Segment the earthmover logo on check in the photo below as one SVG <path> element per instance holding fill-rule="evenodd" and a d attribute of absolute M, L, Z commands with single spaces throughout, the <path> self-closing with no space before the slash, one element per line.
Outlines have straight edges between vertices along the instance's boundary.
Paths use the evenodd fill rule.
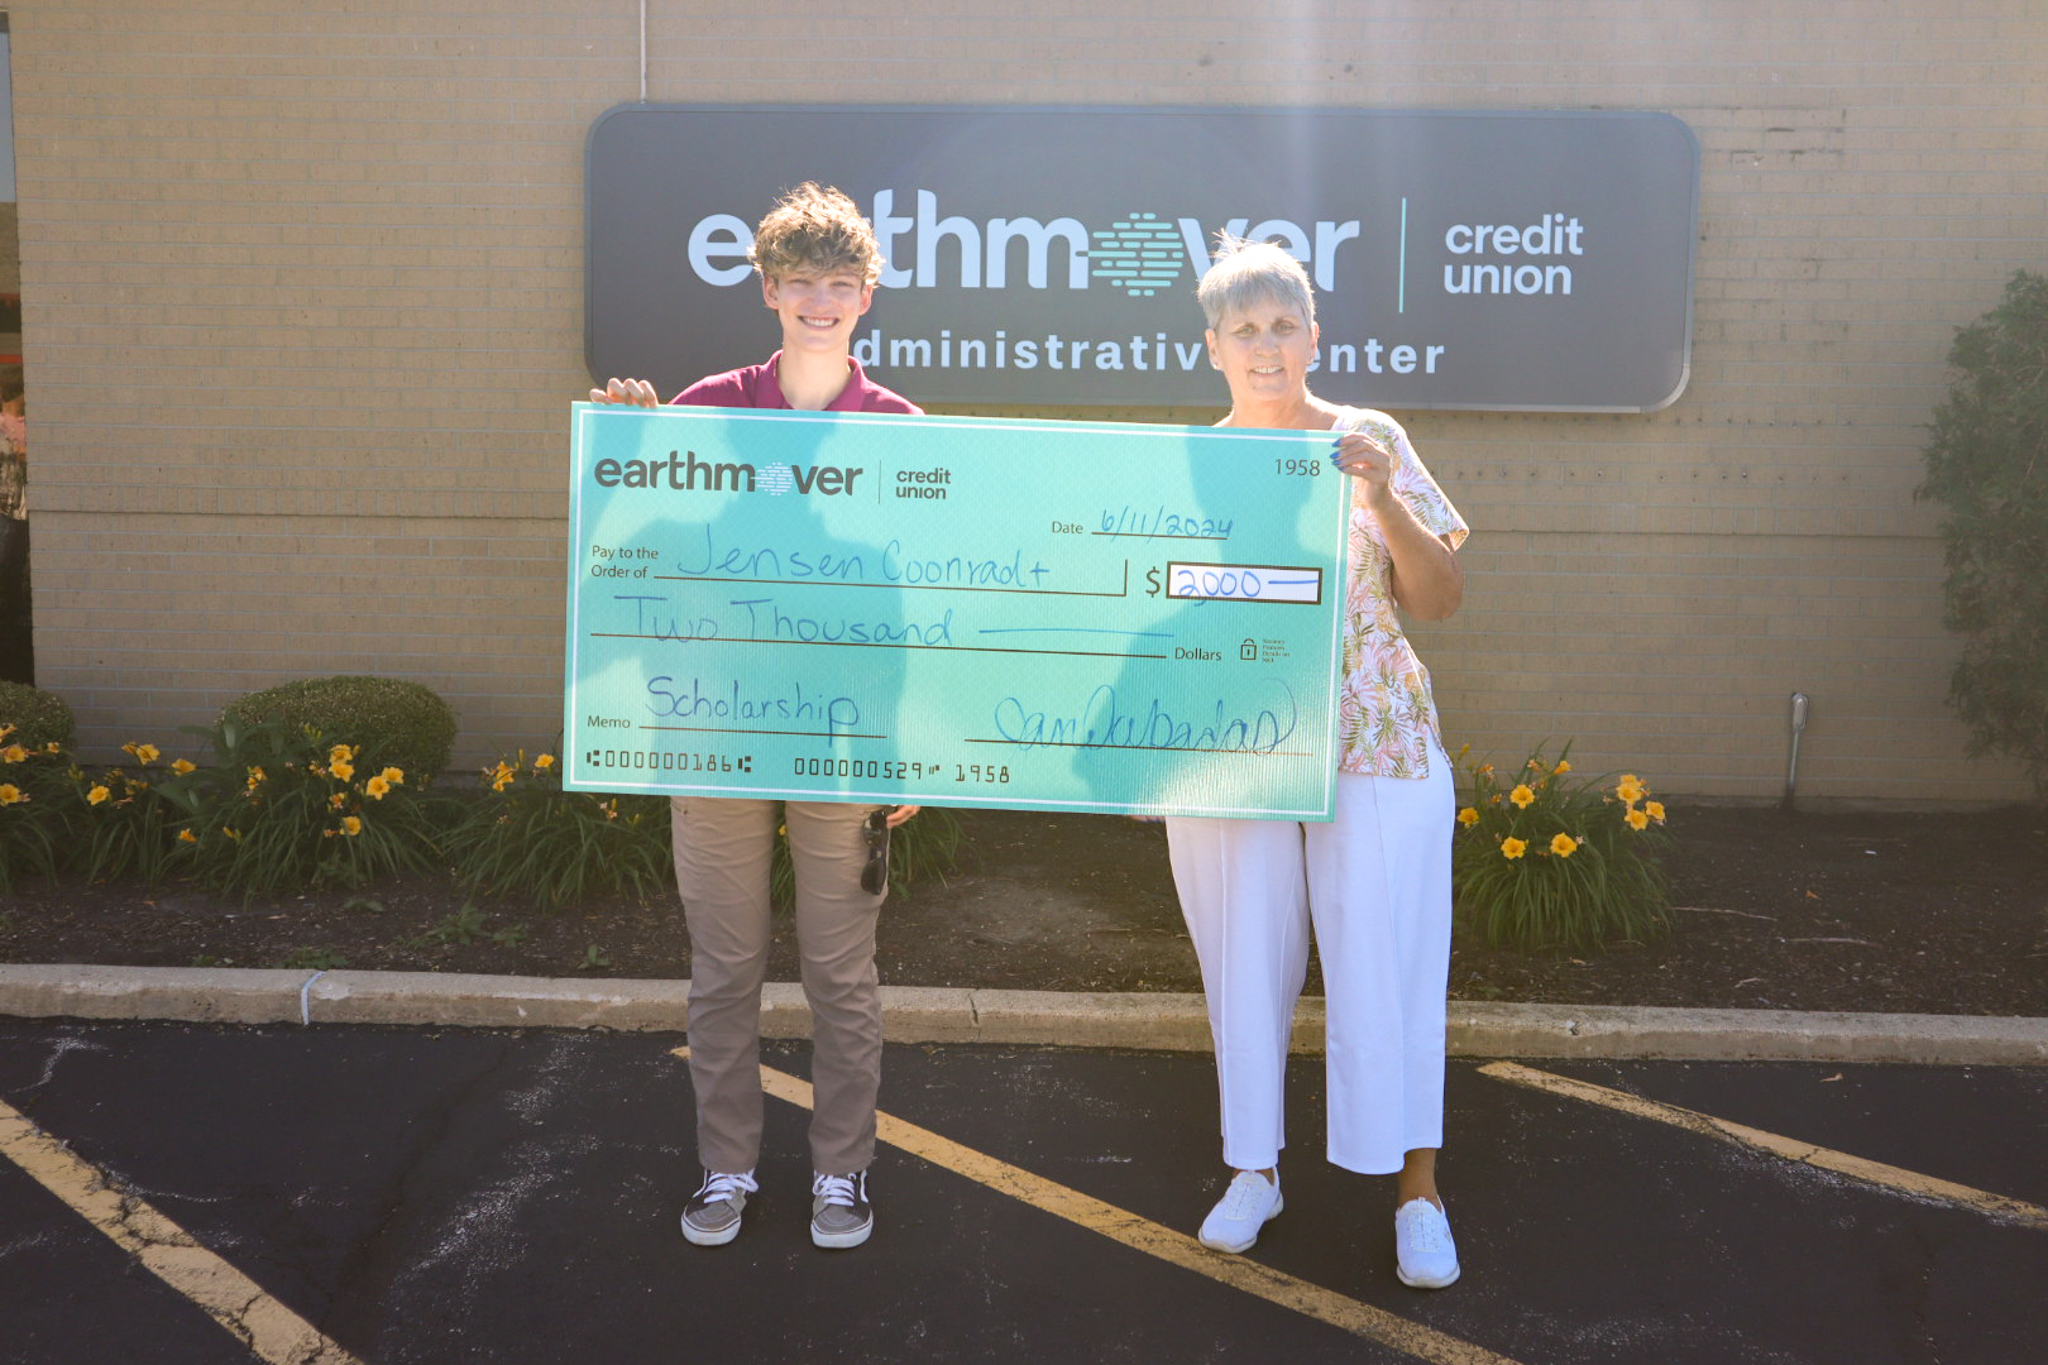
<path fill-rule="evenodd" d="M 776 462 L 757 467 L 751 463 L 703 461 L 693 452 L 671 452 L 668 456 L 651 460 L 606 458 L 598 461 L 593 470 L 594 481 L 606 488 L 657 488 L 675 491 L 760 492 L 777 497 L 790 492 L 830 496 L 851 494 L 864 467 L 810 466 Z"/>

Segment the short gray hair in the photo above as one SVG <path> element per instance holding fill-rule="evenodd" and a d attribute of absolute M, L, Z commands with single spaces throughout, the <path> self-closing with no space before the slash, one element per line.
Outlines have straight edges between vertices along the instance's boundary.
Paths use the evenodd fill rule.
<path fill-rule="evenodd" d="M 1302 264 L 1278 244 L 1250 241 L 1225 234 L 1220 239 L 1215 261 L 1197 285 L 1197 297 L 1210 329 L 1216 329 L 1226 314 L 1245 310 L 1258 301 L 1272 301 L 1297 309 L 1306 324 L 1315 324 L 1315 310 L 1309 278 Z"/>

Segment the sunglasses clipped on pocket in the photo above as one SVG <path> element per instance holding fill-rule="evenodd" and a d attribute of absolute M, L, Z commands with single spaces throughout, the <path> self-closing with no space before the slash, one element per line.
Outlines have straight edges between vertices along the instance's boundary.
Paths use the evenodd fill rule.
<path fill-rule="evenodd" d="M 863 839 L 868 851 L 860 882 L 863 891 L 869 894 L 880 894 L 888 886 L 890 831 L 886 821 L 894 807 L 879 807 L 866 818 L 863 827 Z"/>

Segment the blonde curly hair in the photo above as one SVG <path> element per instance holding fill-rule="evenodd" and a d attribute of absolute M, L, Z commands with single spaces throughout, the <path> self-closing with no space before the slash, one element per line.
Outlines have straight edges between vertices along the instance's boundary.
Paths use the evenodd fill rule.
<path fill-rule="evenodd" d="M 884 262 L 872 228 L 851 199 L 840 190 L 807 181 L 784 193 L 757 227 L 748 258 L 762 278 L 772 280 L 801 271 L 832 273 L 843 270 L 858 274 L 868 285 L 877 282 Z"/>

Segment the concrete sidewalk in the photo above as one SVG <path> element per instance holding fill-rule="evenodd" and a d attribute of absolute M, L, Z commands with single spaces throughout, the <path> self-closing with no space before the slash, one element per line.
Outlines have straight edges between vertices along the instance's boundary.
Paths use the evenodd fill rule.
<path fill-rule="evenodd" d="M 255 970 L 0 964 L 0 1017 L 165 1020 L 237 1024 L 291 1023 L 686 1030 L 688 981 L 580 980 L 404 972 Z M 1455 1002 L 1451 1004 L 1449 1051 L 1462 1056 L 1740 1061 L 1801 1061 L 1952 1065 L 2048 1065 L 2048 1019 Z M 1098 994 L 885 986 L 886 1033 L 891 1042 L 980 1043 L 1206 1051 L 1210 1041 L 1202 996 L 1183 993 Z M 776 982 L 763 992 L 763 1037 L 807 1037 L 810 1019 L 799 985 Z M 1305 1054 L 1321 1051 L 1322 1000 L 1305 997 L 1297 1014 L 1294 1049 Z"/>

